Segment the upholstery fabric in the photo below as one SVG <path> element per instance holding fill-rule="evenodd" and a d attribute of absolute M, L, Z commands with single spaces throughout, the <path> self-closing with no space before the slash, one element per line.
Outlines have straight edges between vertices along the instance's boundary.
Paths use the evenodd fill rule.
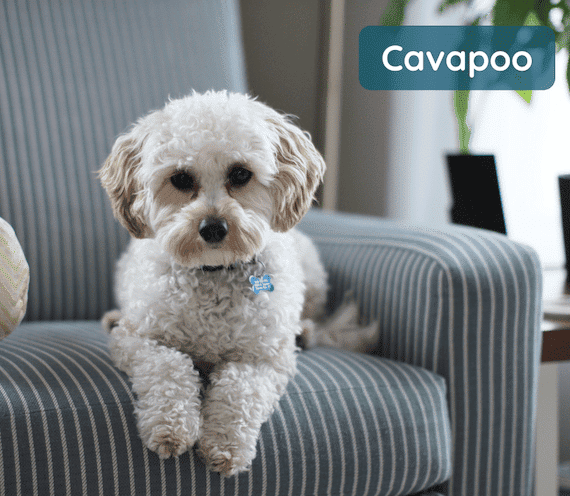
<path fill-rule="evenodd" d="M 208 495 L 228 494 L 281 495 L 394 495 L 415 493 L 448 479 L 451 465 L 451 446 L 445 382 L 441 377 L 420 368 L 387 359 L 321 348 L 299 354 L 297 374 L 270 420 L 263 426 L 256 459 L 251 472 L 225 479 L 206 469 L 193 452 L 165 462 L 143 447 L 137 435 L 129 379 L 112 365 L 107 346 L 107 337 L 98 322 L 67 322 L 25 323 L 0 344 L 0 494 L 13 495 L 76 494 L 157 495 L 185 494 Z"/>
<path fill-rule="evenodd" d="M 392 222 L 347 214 L 331 214 L 313 211 L 302 222 L 302 227 L 318 244 L 330 277 L 331 309 L 341 302 L 333 297 L 351 289 L 360 303 L 365 321 L 379 320 L 381 336 L 378 351 L 380 355 L 429 369 L 446 378 L 452 427 L 454 460 L 448 493 L 454 495 L 518 496 L 531 494 L 534 462 L 535 405 L 541 346 L 540 320 L 541 314 L 542 275 L 538 257 L 532 249 L 508 240 L 505 236 L 481 230 L 454 226 L 437 230 L 406 227 Z"/>
<path fill-rule="evenodd" d="M 7 0 L 0 3 L 0 215 L 14 228 L 29 262 L 31 282 L 26 320 L 97 319 L 111 304 L 112 269 L 129 236 L 113 218 L 109 202 L 99 184 L 95 173 L 104 162 L 116 137 L 131 123 L 151 110 L 162 107 L 168 98 L 208 89 L 246 91 L 238 6 L 236 1 L 188 0 L 157 1 L 153 0 L 64 0 L 55 2 Z"/>

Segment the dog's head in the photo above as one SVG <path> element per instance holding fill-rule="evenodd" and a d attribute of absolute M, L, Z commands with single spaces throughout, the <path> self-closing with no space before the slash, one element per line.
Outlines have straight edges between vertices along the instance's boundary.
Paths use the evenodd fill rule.
<path fill-rule="evenodd" d="M 188 266 L 227 265 L 240 261 L 248 261 L 265 246 L 265 233 L 270 229 L 283 232 L 297 224 L 310 207 L 316 189 L 324 175 L 325 164 L 309 137 L 282 115 L 263 104 L 245 95 L 223 92 L 208 92 L 170 101 L 162 110 L 151 113 L 136 123 L 131 130 L 117 139 L 108 158 L 100 171 L 100 179 L 110 197 L 115 215 L 135 238 L 153 237 L 180 263 Z"/>

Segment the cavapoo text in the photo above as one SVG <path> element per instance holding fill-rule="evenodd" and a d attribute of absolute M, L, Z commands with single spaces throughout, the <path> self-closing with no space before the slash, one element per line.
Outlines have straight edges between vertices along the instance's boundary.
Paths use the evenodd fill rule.
<path fill-rule="evenodd" d="M 490 64 L 493 70 L 501 72 L 507 70 L 511 64 L 511 57 L 505 51 L 498 51 L 493 53 L 490 58 L 484 51 L 471 51 L 468 55 L 468 70 L 470 79 L 474 77 L 476 71 L 479 72 L 486 70 Z M 445 64 L 448 70 L 456 72 L 466 70 L 466 51 L 453 51 L 448 53 L 445 59 Z M 407 70 L 412 71 L 424 71 L 424 51 L 410 51 L 405 54 L 403 62 Z M 512 58 L 512 64 L 515 69 L 522 72 L 529 70 L 532 65 L 532 57 L 527 51 L 519 51 L 514 54 Z M 391 52 L 395 51 L 399 52 L 403 51 L 403 47 L 396 45 L 388 46 L 383 52 L 382 57 L 382 64 L 390 71 L 399 71 L 403 70 L 403 66 L 390 63 L 388 58 Z M 433 71 L 438 71 L 445 54 L 442 50 L 436 60 L 430 51 L 426 51 L 426 56 Z M 523 65 L 520 64 L 521 57 L 525 59 Z M 415 62 L 414 66 L 411 62 Z"/>

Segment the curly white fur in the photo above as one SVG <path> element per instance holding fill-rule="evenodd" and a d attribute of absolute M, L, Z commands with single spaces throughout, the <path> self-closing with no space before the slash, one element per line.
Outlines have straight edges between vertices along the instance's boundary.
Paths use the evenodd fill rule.
<path fill-rule="evenodd" d="M 115 214 L 134 238 L 118 264 L 116 290 L 120 310 L 105 317 L 105 325 L 116 323 L 111 332 L 111 353 L 118 367 L 129 374 L 137 400 L 135 409 L 140 435 L 146 446 L 163 457 L 177 456 L 198 443 L 201 456 L 212 469 L 228 476 L 248 468 L 255 456 L 259 429 L 271 414 L 296 370 L 295 339 L 310 320 L 322 315 L 326 292 L 326 274 L 311 241 L 293 228 L 309 208 L 326 166 L 308 136 L 272 109 L 244 95 L 221 92 L 209 92 L 171 101 L 164 108 L 141 119 L 129 132 L 118 138 L 99 176 L 110 197 Z M 223 240 L 207 241 L 201 233 L 204 219 L 220 219 L 228 225 Z M 248 277 L 271 274 L 274 290 L 253 293 Z M 206 361 L 214 366 L 206 390 L 201 393 L 202 381 L 194 365 Z M 251 179 L 239 185 L 231 177 L 234 168 L 251 172 Z M 183 172 L 189 179 L 188 188 L 177 187 L 172 177 Z"/>

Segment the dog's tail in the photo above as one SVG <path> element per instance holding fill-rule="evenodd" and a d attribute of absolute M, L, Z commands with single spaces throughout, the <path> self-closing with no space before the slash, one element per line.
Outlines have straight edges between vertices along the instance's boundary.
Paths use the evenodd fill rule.
<path fill-rule="evenodd" d="M 109 333 L 110 333 L 113 328 L 117 326 L 120 319 L 121 319 L 121 315 L 120 311 L 115 309 L 107 312 L 104 315 L 101 322 L 104 329 Z"/>
<path fill-rule="evenodd" d="M 308 349 L 319 346 L 324 346 L 359 352 L 370 352 L 377 348 L 379 341 L 379 322 L 373 322 L 366 326 L 359 325 L 359 308 L 357 302 L 348 294 L 344 301 L 340 306 L 331 316 L 322 322 L 315 322 L 308 320 L 302 321 L 302 334 L 300 340 L 304 349 Z"/>

